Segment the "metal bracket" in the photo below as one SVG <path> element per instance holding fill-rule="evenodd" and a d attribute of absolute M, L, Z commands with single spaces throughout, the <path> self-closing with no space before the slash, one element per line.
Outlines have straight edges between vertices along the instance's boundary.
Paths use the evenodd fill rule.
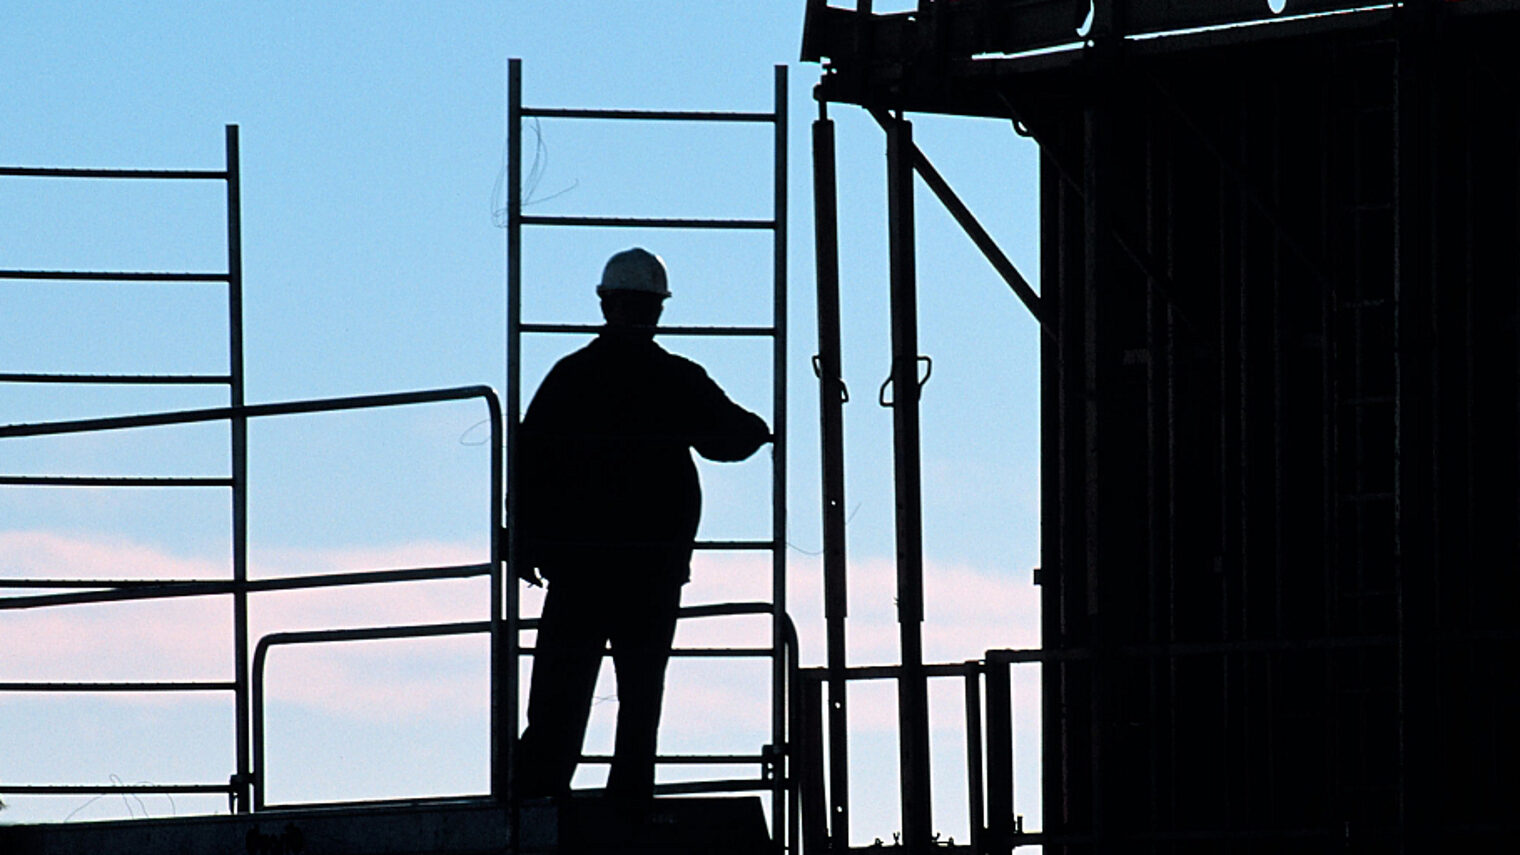
<path fill-rule="evenodd" d="M 893 382 L 893 377 L 889 374 L 888 378 L 881 384 L 878 397 L 879 405 L 885 408 L 892 408 L 895 404 L 895 399 L 890 401 L 887 398 L 887 391 Z M 932 357 L 925 355 L 916 356 L 916 361 L 925 365 L 925 371 L 923 376 L 918 382 L 918 387 L 921 391 L 932 375 Z"/>
<path fill-rule="evenodd" d="M 822 380 L 821 359 L 820 355 L 814 354 L 811 359 L 812 368 L 816 378 Z M 848 403 L 850 399 L 847 386 L 841 377 L 838 381 L 841 403 Z"/>
<path fill-rule="evenodd" d="M 248 812 L 248 806 L 250 802 L 250 790 L 254 780 L 254 773 L 245 774 L 235 773 L 229 777 L 228 797 L 229 801 L 229 812 L 235 814 Z"/>

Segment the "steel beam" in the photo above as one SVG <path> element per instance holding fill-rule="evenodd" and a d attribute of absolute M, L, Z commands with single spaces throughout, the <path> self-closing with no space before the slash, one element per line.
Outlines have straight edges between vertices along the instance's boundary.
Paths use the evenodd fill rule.
<path fill-rule="evenodd" d="M 820 104 L 820 119 L 813 124 L 815 251 L 817 274 L 818 356 L 815 365 L 819 379 L 820 431 L 822 474 L 823 573 L 828 677 L 829 836 L 832 848 L 841 849 L 849 846 L 848 765 L 848 705 L 844 669 L 848 666 L 846 647 L 847 585 L 843 408 L 848 397 L 842 377 L 840 327 L 834 133 L 833 123 L 822 114 L 826 107 Z"/>
<path fill-rule="evenodd" d="M 922 645 L 923 589 L 922 518 L 918 359 L 912 126 L 899 117 L 889 122 L 886 132 L 887 150 L 892 352 L 894 471 L 896 502 L 897 602 L 903 672 L 898 682 L 901 795 L 904 846 L 909 853 L 926 853 L 933 846 L 926 681 Z"/>
<path fill-rule="evenodd" d="M 522 60 L 509 59 L 507 119 L 508 143 L 506 254 L 507 315 L 506 320 L 506 359 L 507 391 L 504 414 L 506 442 L 505 461 L 507 568 L 515 580 L 501 591 L 493 591 L 492 610 L 505 609 L 505 651 L 499 651 L 492 678 L 492 770 L 492 795 L 501 800 L 511 799 L 517 730 L 520 663 L 517 649 L 518 595 L 515 573 L 522 559 L 520 539 L 517 535 L 518 459 L 521 410 L 520 366 L 521 360 L 521 308 L 522 150 L 521 139 L 522 113 Z"/>
<path fill-rule="evenodd" d="M 250 720 L 248 594 L 243 586 L 248 582 L 247 505 L 247 440 L 248 418 L 245 412 L 242 311 L 242 275 L 240 205 L 240 166 L 238 125 L 228 125 L 225 130 L 227 218 L 228 285 L 230 405 L 233 411 L 230 421 L 232 499 L 231 503 L 233 579 L 237 587 L 233 594 L 234 652 L 234 680 L 238 687 L 236 695 L 236 774 L 232 782 L 234 808 L 238 813 L 251 810 L 248 788 L 250 781 Z"/>
<path fill-rule="evenodd" d="M 912 147 L 912 163 L 915 170 L 989 262 L 1039 323 L 1047 336 L 1054 336 L 1053 330 L 1045 323 L 1039 296 L 969 209 L 916 144 Z M 885 130 L 891 119 L 885 111 L 874 108 L 870 113 Z"/>

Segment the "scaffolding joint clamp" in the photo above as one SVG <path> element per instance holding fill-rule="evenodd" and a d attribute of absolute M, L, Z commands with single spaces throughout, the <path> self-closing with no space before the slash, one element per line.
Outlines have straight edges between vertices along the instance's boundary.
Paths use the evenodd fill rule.
<path fill-rule="evenodd" d="M 816 378 L 823 380 L 821 361 L 821 355 L 815 353 L 811 359 L 812 368 Z M 850 398 L 847 386 L 842 378 L 835 378 L 839 388 L 841 403 L 848 403 Z"/>
<path fill-rule="evenodd" d="M 895 406 L 895 400 L 888 400 L 887 392 L 893 383 L 893 375 L 889 375 L 880 386 L 878 397 L 878 404 L 885 408 L 891 408 Z M 918 381 L 918 389 L 922 390 L 932 375 L 932 357 L 925 355 L 916 356 L 916 362 L 925 365 L 924 375 Z"/>

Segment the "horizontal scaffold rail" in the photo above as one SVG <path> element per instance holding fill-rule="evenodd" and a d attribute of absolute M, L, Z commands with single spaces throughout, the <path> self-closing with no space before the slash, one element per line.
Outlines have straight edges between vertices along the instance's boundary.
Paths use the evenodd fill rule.
<path fill-rule="evenodd" d="M 0 477 L 0 486 L 88 487 L 195 487 L 199 488 L 216 487 L 233 487 L 235 482 L 229 477 L 166 476 L 156 477 L 112 476 L 49 476 L 7 475 Z"/>
<path fill-rule="evenodd" d="M 703 336 L 770 337 L 776 334 L 775 328 L 768 326 L 660 326 L 655 328 L 655 333 L 661 335 L 684 336 Z M 594 334 L 604 330 L 606 326 L 597 324 L 574 324 L 524 323 L 519 326 L 520 331 L 525 333 Z"/>
<path fill-rule="evenodd" d="M 349 572 L 238 581 L 232 580 L 208 581 L 167 581 L 156 584 L 133 584 L 120 587 L 69 593 L 0 598 L 0 610 L 8 610 L 82 604 L 222 595 L 244 591 L 252 593 L 432 580 L 473 578 L 491 574 L 492 564 L 475 564 Z M 10 583 L 0 581 L 0 587 Z"/>
<path fill-rule="evenodd" d="M 193 794 L 226 794 L 233 788 L 228 784 L 131 784 L 124 785 L 0 785 L 0 792 L 10 795 L 70 795 Z"/>
<path fill-rule="evenodd" d="M 769 112 L 741 112 L 662 110 L 555 108 L 535 108 L 526 106 L 520 109 L 522 117 L 581 119 L 599 119 L 741 123 L 772 123 L 776 121 L 776 114 Z"/>
<path fill-rule="evenodd" d="M 257 810 L 267 807 L 263 797 L 265 761 L 264 686 L 269 652 L 276 646 L 445 637 L 485 633 L 492 629 L 489 621 L 458 622 L 279 632 L 263 636 L 254 647 L 252 673 L 252 742 L 254 762 L 254 803 Z M 656 792 L 662 794 L 717 792 L 764 791 L 774 788 L 774 779 L 761 778 L 720 781 L 690 782 L 657 785 Z M 765 602 L 731 602 L 680 607 L 679 618 L 695 618 L 743 615 L 773 615 L 773 605 Z M 768 762 L 765 755 L 716 755 L 659 755 L 657 761 L 691 765 L 727 765 Z M 773 657 L 781 652 L 767 648 L 676 648 L 671 651 L 673 657 L 683 658 L 732 657 Z M 795 626 L 788 616 L 782 615 L 783 644 L 791 652 L 789 667 L 794 679 L 798 672 L 796 653 L 798 642 Z M 529 618 L 516 620 L 518 632 L 537 629 L 539 620 Z M 533 648 L 516 646 L 517 656 L 532 656 Z M 601 758 L 590 756 L 582 759 L 599 763 Z"/>
<path fill-rule="evenodd" d="M 184 180 L 225 180 L 230 176 L 226 170 L 150 170 L 134 169 L 51 167 L 0 167 L 0 177 L 28 177 L 61 178 Z"/>
<path fill-rule="evenodd" d="M 764 763 L 770 758 L 763 754 L 691 754 L 689 755 L 659 755 L 658 762 L 676 765 L 738 765 Z M 581 761 L 586 763 L 609 764 L 613 759 L 612 755 L 588 754 L 581 757 Z"/>
<path fill-rule="evenodd" d="M 482 398 L 487 402 L 492 420 L 499 421 L 501 406 L 494 390 L 484 384 L 444 389 L 306 400 L 302 401 L 186 410 L 182 411 L 25 424 L 0 425 L 0 439 L 18 437 L 57 435 L 158 426 L 199 423 L 233 419 L 336 412 L 390 406 L 402 406 Z"/>
<path fill-rule="evenodd" d="M 0 373 L 0 382 L 9 383 L 103 385 L 226 385 L 233 382 L 232 376 L 227 374 L 177 374 L 173 375 L 125 374 L 73 374 L 51 373 Z"/>
<path fill-rule="evenodd" d="M 161 692 L 228 691 L 236 691 L 238 685 L 232 681 L 116 681 L 94 682 L 71 681 L 63 682 L 35 681 L 0 682 L 0 692 L 15 693 L 138 693 Z"/>
<path fill-rule="evenodd" d="M 678 229 L 751 230 L 772 230 L 778 227 L 774 219 L 686 218 L 548 215 L 524 215 L 518 218 L 522 226 L 555 226 Z"/>
<path fill-rule="evenodd" d="M 761 551 L 773 549 L 776 544 L 771 540 L 699 540 L 694 543 L 694 548 L 699 550 L 718 551 Z"/>
<path fill-rule="evenodd" d="M 35 281 L 86 281 L 111 282 L 230 282 L 232 277 L 228 272 L 189 272 L 64 270 L 0 269 L 0 280 Z"/>
<path fill-rule="evenodd" d="M 655 785 L 654 792 L 658 795 L 680 795 L 713 794 L 744 792 L 766 792 L 772 790 L 775 785 L 774 779 L 739 779 L 661 783 Z"/>

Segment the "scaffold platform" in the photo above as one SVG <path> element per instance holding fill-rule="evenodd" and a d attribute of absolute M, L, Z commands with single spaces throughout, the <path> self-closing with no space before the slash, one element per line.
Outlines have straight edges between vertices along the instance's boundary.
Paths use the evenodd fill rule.
<path fill-rule="evenodd" d="M 660 798 L 640 821 L 630 820 L 615 804 L 592 798 L 576 798 L 557 805 L 548 801 L 526 803 L 520 808 L 519 833 L 514 841 L 509 809 L 491 800 L 478 799 L 260 811 L 250 814 L 0 826 L 0 851 L 8 855 L 190 855 L 194 853 L 247 853 L 251 855 L 485 855 L 489 853 L 601 855 L 708 855 L 769 852 L 772 846 L 759 796 Z"/>

